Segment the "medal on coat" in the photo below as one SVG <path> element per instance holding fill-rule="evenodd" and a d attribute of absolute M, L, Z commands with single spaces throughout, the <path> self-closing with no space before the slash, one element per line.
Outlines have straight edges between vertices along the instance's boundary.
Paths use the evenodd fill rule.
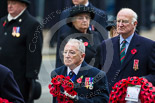
<path fill-rule="evenodd" d="M 86 77 L 85 80 L 85 86 L 88 90 L 89 84 L 89 77 Z"/>
<path fill-rule="evenodd" d="M 138 59 L 134 59 L 133 68 L 136 72 L 139 68 L 139 60 Z"/>
<path fill-rule="evenodd" d="M 89 89 L 92 90 L 93 88 L 93 82 L 94 78 L 92 77 L 90 77 L 89 84 Z"/>
<path fill-rule="evenodd" d="M 12 35 L 15 37 L 20 37 L 20 27 L 13 27 Z"/>
<path fill-rule="evenodd" d="M 16 27 L 13 27 L 12 35 L 15 37 L 16 35 Z"/>
<path fill-rule="evenodd" d="M 88 87 L 91 91 L 93 89 L 93 85 L 94 83 L 93 82 L 94 78 L 92 77 L 86 77 L 85 80 L 85 86 L 88 90 Z"/>

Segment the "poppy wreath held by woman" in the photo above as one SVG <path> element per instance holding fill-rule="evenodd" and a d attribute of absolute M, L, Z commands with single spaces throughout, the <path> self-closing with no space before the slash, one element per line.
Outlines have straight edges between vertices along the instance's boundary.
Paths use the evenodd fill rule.
<path fill-rule="evenodd" d="M 73 87 L 74 88 L 73 82 L 71 81 L 69 76 L 65 77 L 62 75 L 57 75 L 56 77 L 52 78 L 51 83 L 53 84 L 49 84 L 50 93 L 54 96 L 52 97 L 57 97 L 57 99 L 58 103 L 73 103 L 73 98 L 75 98 L 77 94 L 77 93 L 78 92 L 74 91 Z M 61 91 L 61 86 L 64 90 L 64 92 Z"/>
<path fill-rule="evenodd" d="M 119 81 L 116 83 L 115 84 L 112 88 L 112 90 L 110 94 L 110 96 L 109 103 L 125 103 L 126 101 L 125 99 L 128 85 L 141 85 L 141 89 L 139 94 L 139 98 L 141 102 L 142 103 L 155 103 L 155 87 L 153 87 L 152 83 L 148 82 L 148 80 L 144 78 L 135 77 L 135 76 L 133 77 L 129 77 L 125 79 L 123 79 Z"/>

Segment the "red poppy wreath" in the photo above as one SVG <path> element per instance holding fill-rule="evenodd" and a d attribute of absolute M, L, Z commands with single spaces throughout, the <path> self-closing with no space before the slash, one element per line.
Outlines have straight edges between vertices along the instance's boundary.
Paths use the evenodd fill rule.
<path fill-rule="evenodd" d="M 112 90 L 110 94 L 110 96 L 109 103 L 126 103 L 126 100 L 125 99 L 128 85 L 141 85 L 141 89 L 140 91 L 139 98 L 141 102 L 142 103 L 155 103 L 155 87 L 153 87 L 152 83 L 148 82 L 147 79 L 143 78 L 135 77 L 135 76 L 133 77 L 129 77 L 125 79 L 123 79 L 116 83 L 115 84 L 112 88 Z"/>
<path fill-rule="evenodd" d="M 0 103 L 13 103 L 11 102 L 10 102 L 6 99 L 4 99 L 0 98 Z"/>
<path fill-rule="evenodd" d="M 78 94 L 76 93 L 78 92 L 74 91 L 73 87 L 74 88 L 73 82 L 71 81 L 69 76 L 65 77 L 62 75 L 57 75 L 56 77 L 52 78 L 51 83 L 53 84 L 49 84 L 50 93 L 54 96 L 52 97 L 57 97 L 57 99 L 58 103 L 73 103 L 73 100 L 68 97 L 73 97 L 73 98 Z M 62 92 L 60 88 L 62 87 L 64 90 L 64 92 Z"/>

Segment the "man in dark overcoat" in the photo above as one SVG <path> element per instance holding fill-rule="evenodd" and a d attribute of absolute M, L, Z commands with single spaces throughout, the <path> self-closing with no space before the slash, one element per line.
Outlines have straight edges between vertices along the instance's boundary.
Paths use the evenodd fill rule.
<path fill-rule="evenodd" d="M 27 0 L 7 0 L 8 4 L 8 15 L 4 17 L 0 20 L 0 64 L 2 64 L 9 68 L 13 71 L 15 78 L 23 95 L 26 102 L 28 102 L 29 94 L 31 87 L 31 81 L 38 78 L 38 74 L 40 70 L 41 63 L 42 57 L 41 53 L 42 47 L 42 32 L 41 27 L 39 23 L 35 18 L 31 16 L 27 10 L 27 6 L 31 3 Z"/>
<path fill-rule="evenodd" d="M 5 99 L 6 99 L 10 102 L 17 103 L 25 103 L 23 97 L 17 84 L 14 78 L 12 71 L 6 67 L 2 65 L 0 65 L 0 79 L 1 77 L 0 82 L 0 98 Z"/>
<path fill-rule="evenodd" d="M 64 59 L 64 65 L 54 70 L 51 74 L 51 78 L 52 78 L 58 75 L 70 76 L 72 77 L 70 77 L 74 84 L 74 89 L 77 93 L 76 97 L 71 99 L 75 102 L 73 103 L 107 103 L 109 99 L 109 93 L 108 89 L 107 78 L 104 72 L 94 67 L 87 64 L 84 60 L 86 54 L 85 53 L 85 47 L 83 42 L 77 39 L 69 39 L 69 40 L 65 46 L 63 53 Z M 56 102 L 58 98 L 54 97 L 53 99 L 53 103 L 58 103 Z M 71 98 L 70 96 L 69 98 Z"/>
<path fill-rule="evenodd" d="M 155 42 L 149 39 L 140 36 L 135 32 L 137 24 L 137 14 L 131 9 L 127 8 L 123 8 L 118 12 L 117 17 L 117 32 L 119 35 L 113 38 L 103 41 L 101 45 L 98 47 L 96 57 L 95 66 L 105 71 L 107 75 L 109 85 L 109 89 L 111 90 L 115 83 L 122 79 L 135 76 L 146 78 L 149 82 L 152 82 L 154 86 L 155 84 Z"/>

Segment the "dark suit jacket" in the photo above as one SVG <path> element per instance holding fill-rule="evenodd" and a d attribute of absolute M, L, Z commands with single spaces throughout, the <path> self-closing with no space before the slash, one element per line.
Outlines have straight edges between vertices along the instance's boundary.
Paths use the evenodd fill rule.
<path fill-rule="evenodd" d="M 98 29 L 95 30 L 98 31 L 104 38 L 105 39 L 109 38 L 108 37 L 108 33 L 105 28 L 106 28 L 107 24 L 106 20 L 107 22 L 107 17 L 106 13 L 102 10 L 99 9 L 95 7 L 89 2 L 88 8 L 89 7 L 93 8 L 95 12 L 94 11 L 95 16 L 93 20 L 95 20 L 91 22 L 91 25 L 95 25 L 93 26 Z M 61 13 L 60 18 L 61 21 L 62 19 L 61 23 L 62 24 L 58 26 L 62 27 L 58 30 L 57 38 L 59 39 L 61 35 L 67 31 L 71 30 L 69 29 L 71 28 L 67 25 L 66 24 L 66 18 L 69 17 L 70 13 L 70 12 L 72 8 L 69 8 L 65 10 Z M 101 25 L 98 25 L 99 24 Z M 64 26 L 61 26 L 62 25 Z"/>
<path fill-rule="evenodd" d="M 74 86 L 74 90 L 78 93 L 79 99 L 78 103 L 107 103 L 109 98 L 109 94 L 107 80 L 105 73 L 96 68 L 89 65 L 85 62 L 83 62 L 81 66 L 80 70 L 77 75 L 75 79 Z M 51 77 L 51 78 L 56 76 L 57 75 L 62 75 L 66 76 L 67 74 L 67 67 L 65 66 L 63 66 L 58 68 L 53 71 L 52 70 Z M 85 81 L 85 77 L 94 77 L 94 86 L 93 90 L 87 89 L 83 86 L 86 86 L 84 85 Z M 76 80 L 82 76 L 83 75 L 82 83 L 81 84 L 77 83 L 77 81 Z M 57 101 L 52 102 L 54 103 Z M 56 98 L 53 99 L 56 100 Z"/>
<path fill-rule="evenodd" d="M 23 98 L 22 94 L 21 94 L 17 84 L 13 76 L 12 70 L 11 72 L 7 67 L 6 67 L 2 65 L 0 65 L 0 96 L 1 98 L 9 100 L 9 102 L 18 103 L 25 103 L 23 99 Z"/>
<path fill-rule="evenodd" d="M 122 66 L 120 62 L 120 54 L 119 56 L 120 51 L 119 38 L 120 36 L 115 37 L 111 39 L 103 41 L 101 45 L 98 47 L 96 57 L 95 66 L 104 69 L 107 75 L 109 85 L 109 89 L 111 90 L 113 85 L 120 80 L 124 78 L 135 76 L 141 77 L 145 77 L 147 79 L 155 85 L 155 42 L 153 41 L 140 36 L 139 36 L 135 33 L 131 41 L 126 54 L 125 59 L 123 62 Z M 136 72 L 133 68 L 134 62 L 135 59 L 139 60 L 139 64 L 138 65 L 139 68 Z M 133 53 L 132 55 L 131 50 L 136 49 L 137 51 L 134 55 Z"/>
<path fill-rule="evenodd" d="M 79 31 L 73 27 L 71 28 L 73 29 L 69 29 L 71 30 L 67 32 L 60 36 L 59 41 L 57 43 L 56 61 L 56 68 L 57 68 L 63 65 L 63 57 L 62 52 L 67 42 L 70 38 L 75 38 L 79 40 L 80 40 L 80 39 L 84 41 L 82 42 L 89 42 L 87 43 L 90 45 L 86 46 L 86 52 L 85 52 L 86 54 L 85 59 L 86 63 L 88 63 L 90 65 L 94 66 L 95 55 L 97 47 L 104 39 L 98 32 L 94 31 L 89 31 L 89 29 L 87 33 L 89 34 L 84 34 Z"/>
<path fill-rule="evenodd" d="M 23 14 L 16 19 L 9 22 L 8 23 L 7 16 L 6 16 L 0 20 L 0 63 L 11 69 L 14 74 L 16 80 L 18 84 L 25 99 L 26 99 L 28 95 L 29 85 L 27 78 L 31 79 L 35 79 L 38 78 L 38 75 L 40 68 L 42 56 L 41 57 L 42 39 L 42 32 L 41 27 L 38 21 L 34 20 L 36 19 L 30 15 L 27 10 L 23 12 Z M 20 37 L 16 37 L 12 36 L 13 27 L 20 27 Z M 5 20 L 6 22 L 5 26 L 3 26 Z"/>

